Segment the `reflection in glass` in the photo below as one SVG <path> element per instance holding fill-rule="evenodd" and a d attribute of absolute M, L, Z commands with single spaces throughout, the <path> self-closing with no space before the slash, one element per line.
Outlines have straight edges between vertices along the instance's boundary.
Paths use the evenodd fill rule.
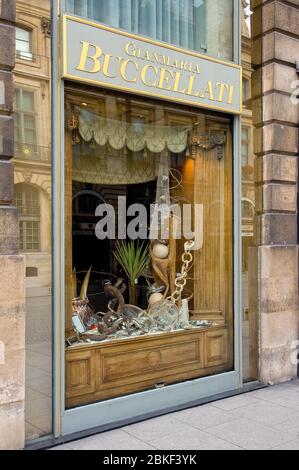
<path fill-rule="evenodd" d="M 18 58 L 25 60 L 32 60 L 33 56 L 32 55 L 32 42 L 31 33 L 29 30 L 20 28 L 21 27 L 16 27 L 16 53 Z"/>
<path fill-rule="evenodd" d="M 241 141 L 242 179 L 242 273 L 243 297 L 243 376 L 245 382 L 253 381 L 258 379 L 258 332 L 256 303 L 257 291 L 257 278 L 256 263 L 257 255 L 255 245 L 255 194 L 254 167 L 255 160 L 253 140 L 253 118 L 251 94 L 251 77 L 252 73 L 251 62 L 251 38 L 248 26 L 247 16 L 249 12 L 249 0 L 243 0 L 242 40 L 243 89 L 243 104 L 242 127 Z"/>
<path fill-rule="evenodd" d="M 230 123 L 228 118 L 211 116 L 165 104 L 97 91 L 95 97 L 80 93 L 66 93 L 65 178 L 66 244 L 66 403 L 69 408 L 160 386 L 231 370 L 233 366 L 232 225 L 232 160 Z M 185 238 L 181 233 L 176 237 L 172 229 L 178 222 L 180 213 L 184 215 Z M 195 247 L 186 243 L 191 231 L 195 231 Z M 174 214 L 166 210 L 172 204 L 177 205 Z M 143 215 L 136 224 L 136 212 Z M 86 330 L 81 332 L 81 322 Z"/>
<path fill-rule="evenodd" d="M 170 0 L 166 1 L 154 0 L 66 0 L 66 10 L 77 15 L 94 19 L 115 28 L 121 29 L 157 40 L 176 45 L 184 48 L 206 53 L 212 56 L 232 61 L 232 44 L 233 0 Z"/>
<path fill-rule="evenodd" d="M 52 284 L 51 201 L 52 197 L 51 158 L 51 61 L 50 52 L 51 42 L 49 32 L 42 26 L 50 23 L 50 0 L 31 0 L 24 2 L 16 0 L 17 17 L 16 40 L 16 66 L 14 71 L 15 83 L 15 156 L 14 160 L 15 178 L 15 205 L 19 210 L 20 251 L 26 258 L 26 381 L 25 400 L 26 440 L 28 441 L 52 434 L 52 305 L 51 298 Z"/>

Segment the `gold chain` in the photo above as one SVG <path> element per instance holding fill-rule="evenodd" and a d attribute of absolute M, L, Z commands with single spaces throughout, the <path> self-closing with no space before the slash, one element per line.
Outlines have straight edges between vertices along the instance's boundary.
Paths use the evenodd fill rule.
<path fill-rule="evenodd" d="M 184 289 L 187 283 L 187 277 L 192 265 L 193 261 L 193 256 L 191 252 L 195 244 L 194 240 L 188 241 L 184 244 L 185 251 L 182 256 L 182 263 L 183 261 L 182 269 L 180 275 L 176 278 L 175 283 L 176 288 L 174 292 L 168 300 L 175 304 L 181 300 Z"/>

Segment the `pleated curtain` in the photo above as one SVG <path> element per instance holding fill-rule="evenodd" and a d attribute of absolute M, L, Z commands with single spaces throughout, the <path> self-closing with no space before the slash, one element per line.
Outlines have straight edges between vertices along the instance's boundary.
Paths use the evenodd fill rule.
<path fill-rule="evenodd" d="M 68 11 L 77 15 L 91 18 L 113 27 L 125 30 L 186 48 L 198 51 L 206 51 L 207 47 L 206 42 L 206 0 L 66 0 L 66 7 Z"/>

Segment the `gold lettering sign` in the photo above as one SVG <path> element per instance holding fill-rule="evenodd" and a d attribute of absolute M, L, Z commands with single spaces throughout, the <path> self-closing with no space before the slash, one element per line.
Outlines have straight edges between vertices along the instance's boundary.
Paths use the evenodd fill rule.
<path fill-rule="evenodd" d="M 63 22 L 64 78 L 75 80 L 101 86 L 189 104 L 194 106 L 205 107 L 232 113 L 241 113 L 241 67 L 234 64 L 223 62 L 203 56 L 194 52 L 185 50 L 120 31 L 112 29 L 102 25 L 74 17 L 64 16 Z"/>

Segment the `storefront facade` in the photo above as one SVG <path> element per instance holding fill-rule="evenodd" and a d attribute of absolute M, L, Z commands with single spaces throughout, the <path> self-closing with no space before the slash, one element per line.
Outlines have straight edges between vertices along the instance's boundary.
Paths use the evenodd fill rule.
<path fill-rule="evenodd" d="M 14 153 L 15 205 L 19 210 L 20 256 L 15 248 L 14 261 L 26 266 L 26 286 L 21 275 L 19 312 L 26 288 L 26 328 L 27 377 L 26 404 L 27 442 L 50 436 L 61 440 L 82 432 L 92 432 L 182 408 L 219 394 L 244 391 L 244 384 L 293 379 L 298 370 L 291 358 L 298 335 L 297 280 L 297 243 L 277 242 L 277 250 L 266 260 L 262 240 L 263 229 L 258 224 L 267 216 L 266 199 L 259 196 L 261 188 L 268 194 L 268 184 L 261 174 L 253 176 L 253 152 L 258 166 L 278 158 L 278 150 L 267 147 L 253 149 L 253 122 L 261 135 L 258 86 L 263 65 L 254 57 L 255 73 L 249 65 L 251 50 L 245 31 L 244 3 L 236 0 L 193 2 L 114 2 L 75 1 L 51 2 L 52 31 L 49 35 L 50 3 L 30 2 L 31 20 L 26 20 L 25 2 L 17 3 L 17 65 L 15 69 L 15 139 L 19 154 Z M 278 298 L 274 307 L 288 317 L 281 353 L 267 341 L 280 337 L 279 315 L 267 314 L 261 299 L 272 284 L 266 276 L 285 256 L 287 264 L 284 281 L 294 302 L 280 309 Z M 284 166 L 295 181 L 283 182 L 287 207 L 278 210 L 286 224 L 297 213 L 291 199 L 296 192 L 297 169 L 295 144 Z M 252 74 L 253 107 L 242 96 Z M 18 420 L 22 420 L 22 398 L 20 394 Z M 256 41 L 263 40 L 256 21 Z M 51 136 L 44 122 L 52 122 Z M 270 191 L 280 191 L 275 181 Z"/>
<path fill-rule="evenodd" d="M 63 56 L 61 90 L 65 121 L 69 124 L 61 137 L 65 181 L 56 183 L 65 188 L 63 252 L 66 260 L 65 277 L 61 291 L 66 297 L 65 311 L 60 313 L 69 344 L 61 363 L 63 390 L 60 402 L 62 434 L 68 434 L 152 414 L 156 414 L 217 393 L 240 388 L 242 382 L 238 341 L 239 334 L 238 309 L 239 275 L 234 276 L 240 247 L 239 214 L 240 209 L 238 185 L 232 185 L 238 171 L 236 152 L 241 109 L 241 68 L 234 60 L 235 54 L 233 36 L 224 37 L 219 33 L 210 38 L 203 20 L 208 21 L 209 2 L 197 9 L 188 2 L 165 4 L 160 12 L 154 2 L 120 4 L 119 11 L 112 2 L 105 2 L 97 13 L 92 2 L 82 2 L 81 6 L 68 2 L 65 7 L 69 13 L 89 16 L 89 20 L 63 15 Z M 162 199 L 166 207 L 176 203 L 178 210 L 189 205 L 196 218 L 195 249 L 187 250 L 184 236 L 170 234 L 166 241 L 160 232 L 167 221 L 172 225 L 177 222 L 177 215 L 164 216 L 155 226 L 155 212 L 136 225 L 131 238 L 130 229 L 141 205 L 149 212 L 151 203 L 160 206 Z M 68 292 L 73 277 L 79 289 L 86 274 L 90 282 L 103 286 L 88 306 L 102 314 L 93 340 L 91 328 L 93 317 L 84 320 L 80 339 L 89 338 L 89 343 L 81 345 L 74 337 L 73 319 L 84 305 L 76 306 L 75 294 Z M 130 239 L 142 238 L 142 254 L 148 260 L 133 293 L 126 250 Z M 80 208 L 88 199 L 92 206 L 89 215 L 104 216 L 105 205 L 115 211 L 105 219 L 92 221 L 97 237 L 87 237 L 85 221 Z M 233 2 L 221 2 L 222 18 L 226 18 L 228 31 L 233 24 Z M 124 217 L 127 210 L 127 221 L 111 235 L 110 219 Z M 218 58 L 206 60 L 200 53 L 204 47 Z M 181 279 L 182 257 L 187 263 L 185 277 Z M 106 222 L 107 236 L 97 233 Z M 216 31 L 222 24 L 214 19 Z M 108 304 L 103 292 L 113 299 Z M 184 307 L 187 318 L 181 318 Z M 180 281 L 185 289 L 180 293 Z"/>

